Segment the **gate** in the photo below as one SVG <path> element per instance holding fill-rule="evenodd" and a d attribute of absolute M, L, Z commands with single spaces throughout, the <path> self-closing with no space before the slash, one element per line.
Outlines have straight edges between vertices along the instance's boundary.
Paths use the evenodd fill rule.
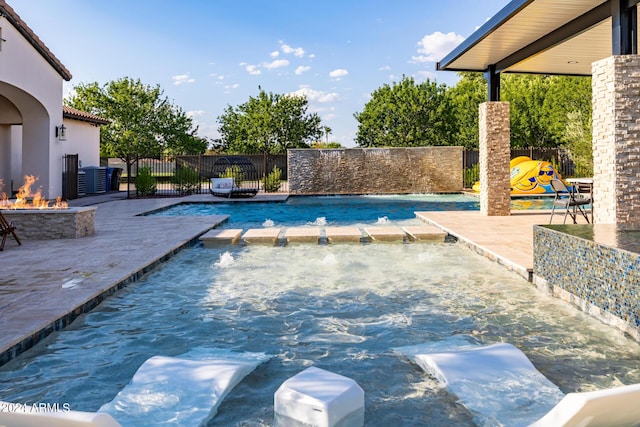
<path fill-rule="evenodd" d="M 79 154 L 66 154 L 63 158 L 63 175 L 62 196 L 63 200 L 70 200 L 78 198 L 78 166 Z"/>

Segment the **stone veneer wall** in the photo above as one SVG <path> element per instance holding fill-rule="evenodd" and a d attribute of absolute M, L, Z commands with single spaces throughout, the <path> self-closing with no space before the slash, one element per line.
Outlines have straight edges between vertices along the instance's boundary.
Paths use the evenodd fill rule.
<path fill-rule="evenodd" d="M 2 210 L 3 214 L 9 222 L 13 222 L 16 227 L 16 233 L 20 239 L 31 240 L 47 240 L 69 238 L 79 238 L 94 234 L 95 207 L 83 207 L 78 208 L 39 210 Z"/>
<path fill-rule="evenodd" d="M 592 64 L 593 115 L 594 199 L 594 222 L 598 224 L 629 224 L 640 223 L 640 108 L 640 55 L 625 55 L 608 57 Z"/>
<path fill-rule="evenodd" d="M 640 254 L 628 251 L 606 244 L 568 234 L 554 229 L 555 226 L 534 226 L 534 282 L 540 288 L 572 304 L 607 324 L 612 325 L 627 333 L 640 342 L 640 300 L 637 286 L 640 281 Z M 607 224 L 570 226 L 579 229 L 586 236 L 601 232 L 605 234 L 611 234 L 616 232 L 614 225 L 609 225 L 610 230 L 602 230 L 597 227 L 607 227 Z M 615 237 L 610 240 L 615 242 Z"/>
<path fill-rule="evenodd" d="M 479 147 L 480 173 L 479 177 L 480 185 L 480 206 L 481 214 L 488 216 L 510 216 L 511 197 L 510 192 L 510 170 L 509 166 L 510 160 L 510 104 L 506 102 L 484 102 L 479 107 Z"/>
<path fill-rule="evenodd" d="M 288 184 L 290 194 L 322 195 L 327 194 L 397 194 L 443 192 L 458 192 L 462 190 L 463 178 L 462 159 L 463 147 L 417 147 L 411 148 L 298 149 L 288 150 Z"/>

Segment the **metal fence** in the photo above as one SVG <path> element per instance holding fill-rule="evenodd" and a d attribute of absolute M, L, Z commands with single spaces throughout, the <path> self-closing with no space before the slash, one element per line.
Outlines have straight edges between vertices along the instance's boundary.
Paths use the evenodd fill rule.
<path fill-rule="evenodd" d="M 137 196 L 144 195 L 150 195 L 142 187 L 141 175 L 146 174 L 151 175 L 147 180 L 154 189 L 152 194 L 169 196 L 178 195 L 208 193 L 210 189 L 209 178 L 217 178 L 225 174 L 237 177 L 237 172 L 231 167 L 221 173 L 219 169 L 220 160 L 231 157 L 227 155 L 193 155 L 189 156 L 176 156 L 156 158 L 132 158 L 130 170 L 126 169 L 128 163 L 118 158 L 101 159 L 101 165 L 112 168 L 119 168 L 123 170 L 119 182 L 119 189 L 133 193 Z M 287 155 L 272 155 L 265 157 L 261 155 L 243 155 L 253 167 L 248 171 L 243 172 L 242 180 L 244 184 L 265 191 L 265 177 L 269 177 L 276 166 L 280 171 L 280 185 L 267 185 L 266 189 L 270 192 L 287 192 Z M 136 189 L 136 179 L 138 179 L 138 187 Z"/>
<path fill-rule="evenodd" d="M 141 195 L 135 185 L 136 178 L 142 168 L 147 168 L 153 179 L 157 195 L 177 195 L 209 192 L 209 179 L 221 176 L 215 166 L 216 162 L 228 155 L 195 155 L 191 156 L 178 156 L 158 158 L 138 158 L 133 160 L 129 172 L 125 162 L 120 159 L 101 159 L 101 166 L 123 169 L 118 184 L 110 187 L 128 191 L 136 195 Z M 256 170 L 244 176 L 245 185 L 254 186 L 265 192 L 265 178 L 277 167 L 281 173 L 279 186 L 267 185 L 268 192 L 288 192 L 287 154 L 269 156 L 265 159 L 264 155 L 244 155 L 251 163 Z M 592 172 L 579 170 L 566 150 L 557 148 L 532 148 L 511 149 L 511 159 L 520 156 L 527 156 L 533 159 L 549 161 L 564 178 L 587 175 Z M 471 188 L 479 178 L 479 150 L 464 150 L 463 154 L 464 188 Z"/>
<path fill-rule="evenodd" d="M 586 176 L 591 174 L 591 171 L 582 170 L 571 160 L 571 156 L 567 150 L 559 148 L 538 148 L 531 147 L 527 148 L 511 149 L 511 159 L 521 156 L 527 156 L 535 160 L 542 160 L 550 162 L 563 178 L 567 178 L 579 176 Z M 475 182 L 479 180 L 479 150 L 464 150 L 463 155 L 464 183 L 464 188 L 471 188 Z"/>

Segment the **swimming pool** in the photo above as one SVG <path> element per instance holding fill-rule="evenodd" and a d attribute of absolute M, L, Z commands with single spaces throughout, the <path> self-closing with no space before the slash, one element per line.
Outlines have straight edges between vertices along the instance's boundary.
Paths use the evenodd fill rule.
<path fill-rule="evenodd" d="M 273 420 L 273 393 L 283 381 L 312 365 L 354 378 L 365 391 L 366 426 L 408 425 L 473 426 L 469 413 L 418 368 L 394 353 L 393 348 L 436 340 L 456 334 L 472 335 L 485 343 L 508 341 L 523 350 L 541 371 L 564 391 L 588 390 L 640 382 L 640 344 L 557 300 L 540 294 L 528 282 L 457 244 L 416 244 L 412 245 L 350 245 L 266 247 L 255 246 L 208 249 L 197 246 L 181 251 L 174 258 L 74 322 L 68 329 L 55 334 L 0 369 L 0 400 L 19 402 L 68 402 L 74 410 L 95 410 L 113 398 L 146 359 L 156 354 L 177 355 L 199 346 L 219 347 L 231 350 L 267 352 L 275 357 L 246 378 L 224 401 L 210 426 L 270 426 Z"/>
<path fill-rule="evenodd" d="M 224 203 L 184 203 L 150 213 L 154 215 L 198 215 L 229 214 L 230 218 L 227 224 L 232 226 L 261 227 L 265 224 L 280 226 L 369 224 L 378 223 L 402 223 L 409 220 L 419 224 L 414 213 L 418 211 L 446 211 L 479 210 L 480 206 L 478 197 L 462 194 L 424 195 L 375 196 L 345 196 L 289 197 L 286 202 Z M 550 199 L 546 199 L 515 199 L 512 203 L 514 209 L 551 209 Z"/>

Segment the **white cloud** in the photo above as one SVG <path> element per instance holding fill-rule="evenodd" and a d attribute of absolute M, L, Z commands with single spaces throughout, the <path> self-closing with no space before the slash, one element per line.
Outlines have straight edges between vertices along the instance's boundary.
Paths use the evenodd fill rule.
<path fill-rule="evenodd" d="M 230 89 L 237 89 L 240 85 L 238 83 L 234 83 L 236 84 L 226 85 L 225 84 L 224 88 L 229 90 Z"/>
<path fill-rule="evenodd" d="M 307 86 L 304 86 L 294 92 L 289 93 L 286 95 L 293 96 L 304 96 L 311 102 L 325 103 L 332 102 L 339 100 L 339 94 L 334 92 L 329 93 L 315 90 Z"/>
<path fill-rule="evenodd" d="M 245 70 L 251 75 L 259 75 L 262 73 L 258 66 L 256 65 L 247 64 L 246 66 L 245 64 Z"/>
<path fill-rule="evenodd" d="M 417 72 L 417 75 L 424 80 L 429 79 L 434 79 L 436 78 L 436 74 L 434 72 L 426 70 L 422 70 Z"/>
<path fill-rule="evenodd" d="M 304 57 L 305 52 L 303 48 L 299 47 L 298 48 L 294 48 L 288 45 L 281 41 L 280 40 L 281 48 L 282 52 L 286 54 L 292 54 L 297 57 Z"/>
<path fill-rule="evenodd" d="M 298 75 L 300 75 L 307 71 L 308 71 L 312 68 L 309 66 L 298 66 L 295 70 L 295 74 Z"/>
<path fill-rule="evenodd" d="M 189 74 L 182 74 L 180 75 L 176 75 L 172 76 L 173 83 L 174 85 L 178 85 L 190 83 L 194 83 L 196 79 L 192 78 Z"/>
<path fill-rule="evenodd" d="M 185 113 L 188 117 L 193 118 L 206 114 L 206 111 L 202 110 L 196 110 L 192 111 L 189 111 Z"/>
<path fill-rule="evenodd" d="M 348 75 L 349 74 L 347 70 L 345 69 L 338 69 L 331 71 L 329 74 L 329 76 L 335 79 L 340 79 L 343 77 Z"/>
<path fill-rule="evenodd" d="M 451 32 L 444 34 L 440 32 L 436 32 L 424 36 L 418 43 L 418 56 L 412 56 L 412 63 L 436 62 L 441 59 L 463 41 L 464 37 L 455 33 Z"/>
<path fill-rule="evenodd" d="M 270 53 L 270 56 L 274 58 L 278 57 L 280 54 L 280 52 L 278 51 L 274 51 Z"/>
<path fill-rule="evenodd" d="M 378 69 L 380 71 L 390 71 L 391 69 L 392 68 L 388 65 L 383 66 Z"/>
<path fill-rule="evenodd" d="M 289 65 L 289 61 L 285 59 L 277 59 L 279 60 L 275 60 L 270 63 L 262 63 L 261 66 L 267 69 L 273 69 L 285 67 Z"/>

